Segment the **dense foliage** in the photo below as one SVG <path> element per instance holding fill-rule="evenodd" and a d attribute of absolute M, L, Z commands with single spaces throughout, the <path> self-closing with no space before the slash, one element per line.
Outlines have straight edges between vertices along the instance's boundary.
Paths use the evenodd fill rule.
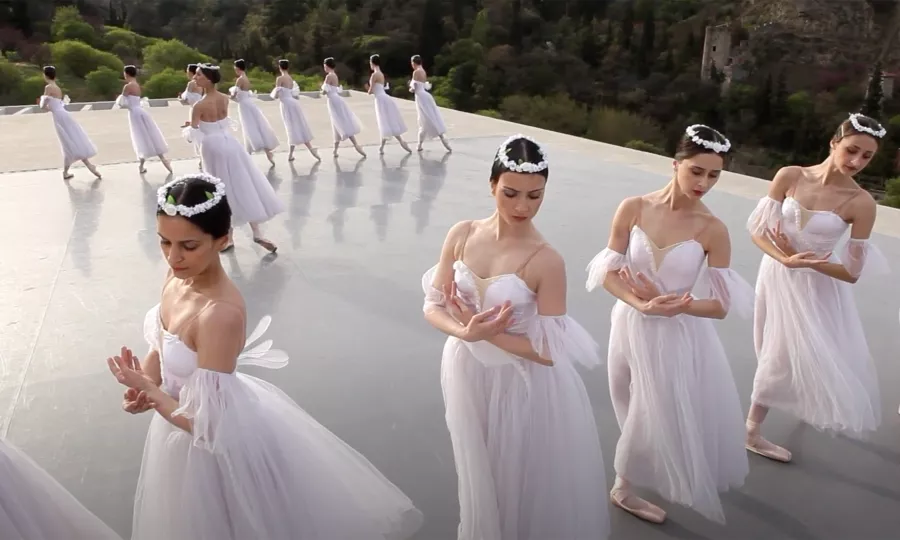
<path fill-rule="evenodd" d="M 387 76 L 401 82 L 409 78 L 409 55 L 421 54 L 434 84 L 433 93 L 442 105 L 653 152 L 670 153 L 684 126 L 694 122 L 705 122 L 726 132 L 738 148 L 732 169 L 768 178 L 780 164 L 810 163 L 825 157 L 831 131 L 849 112 L 864 110 L 889 124 L 890 137 L 862 180 L 878 191 L 894 172 L 900 132 L 900 107 L 893 99 L 883 100 L 881 66 L 873 66 L 870 80 L 849 80 L 846 75 L 790 84 L 776 57 L 754 58 L 755 71 L 739 82 L 723 85 L 724 75 L 714 70 L 708 82 L 700 78 L 704 31 L 708 24 L 732 23 L 735 44 L 746 36 L 735 15 L 740 3 L 710 0 L 78 0 L 73 7 L 57 9 L 62 2 L 50 0 L 13 0 L 6 14 L 0 6 L 0 43 L 9 61 L 0 65 L 0 103 L 33 102 L 39 86 L 35 66 L 52 61 L 63 70 L 62 80 L 75 99 L 110 98 L 118 91 L 110 73 L 128 62 L 141 66 L 147 94 L 173 97 L 184 85 L 183 66 L 191 61 L 245 59 L 254 68 L 249 77 L 260 91 L 273 86 L 275 60 L 284 56 L 292 61 L 304 87 L 318 86 L 323 57 L 334 56 L 345 85 L 360 88 L 368 76 L 368 55 L 379 52 Z M 393 84 L 394 96 L 407 98 L 404 84 Z"/>

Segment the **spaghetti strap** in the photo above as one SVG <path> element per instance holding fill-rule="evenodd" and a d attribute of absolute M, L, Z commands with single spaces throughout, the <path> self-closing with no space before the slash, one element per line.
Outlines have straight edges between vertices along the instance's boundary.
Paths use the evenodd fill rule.
<path fill-rule="evenodd" d="M 853 200 L 865 190 L 860 187 L 857 191 L 847 198 L 836 207 L 832 213 L 839 214 L 841 209 L 847 204 Z"/>
<path fill-rule="evenodd" d="M 466 234 L 463 241 L 457 261 L 463 262 L 465 249 L 468 239 L 472 231 L 473 227 L 473 222 L 470 221 L 467 230 Z"/>
<path fill-rule="evenodd" d="M 542 243 L 530 254 L 515 272 L 516 275 L 520 274 L 524 270 L 526 266 L 542 249 L 548 245 L 547 243 Z"/>

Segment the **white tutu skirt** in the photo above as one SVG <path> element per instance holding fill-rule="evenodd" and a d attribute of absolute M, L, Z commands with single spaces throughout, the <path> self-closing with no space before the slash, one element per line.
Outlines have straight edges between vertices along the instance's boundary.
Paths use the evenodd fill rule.
<path fill-rule="evenodd" d="M 616 473 L 635 485 L 655 490 L 667 500 L 690 507 L 711 520 L 724 523 L 725 519 L 718 492 L 741 486 L 750 469 L 744 444 L 745 430 L 742 408 L 725 351 L 710 320 L 684 315 L 669 318 L 645 316 L 620 300 L 613 309 L 608 359 L 611 383 L 620 380 L 624 369 L 630 375 L 630 397 L 624 411 L 617 407 L 616 414 L 622 433 L 617 446 L 615 462 Z"/>
<path fill-rule="evenodd" d="M 283 88 L 277 88 L 278 94 L 277 98 L 280 102 L 280 110 L 282 118 L 288 138 L 289 144 L 292 146 L 303 145 L 313 140 L 313 133 L 306 119 L 298 100 L 291 95 L 289 89 Z"/>
<path fill-rule="evenodd" d="M 0 440 L 0 538 L 6 540 L 122 540 L 119 536 L 88 510 L 46 472 L 20 451 Z"/>
<path fill-rule="evenodd" d="M 77 123 L 65 108 L 65 101 L 49 96 L 43 96 L 40 101 L 42 107 L 49 102 L 49 109 L 52 115 L 55 129 L 64 158 L 64 165 L 67 167 L 79 161 L 92 158 L 97 154 L 97 149 L 82 127 Z"/>
<path fill-rule="evenodd" d="M 279 198 L 266 177 L 253 162 L 251 156 L 231 134 L 233 123 L 228 119 L 213 123 L 200 123 L 199 128 L 195 129 L 189 127 L 184 130 L 184 135 L 188 142 L 199 143 L 203 169 L 207 173 L 222 180 L 226 188 L 226 196 L 233 215 L 233 225 L 238 226 L 249 222 L 261 223 L 269 220 L 285 210 L 285 206 Z"/>
<path fill-rule="evenodd" d="M 415 101 L 417 109 L 417 116 L 419 131 L 419 139 L 424 140 L 436 138 L 444 134 L 447 130 L 438 107 L 433 96 L 428 92 L 422 83 L 414 81 L 414 87 Z"/>
<path fill-rule="evenodd" d="M 374 540 L 410 538 L 421 525 L 424 518 L 407 497 L 362 456 L 314 420 L 277 387 L 249 375 L 216 373 L 198 369 L 181 392 L 180 403 L 185 415 L 193 419 L 193 435 L 176 428 L 156 414 L 146 439 L 142 468 L 136 493 L 132 540 Z"/>
<path fill-rule="evenodd" d="M 376 118 L 380 133 L 382 138 L 391 138 L 399 136 L 405 133 L 408 129 L 397 105 L 391 97 L 384 92 L 383 85 L 378 85 L 380 88 L 375 91 L 374 94 Z"/>
<path fill-rule="evenodd" d="M 788 412 L 818 429 L 839 432 L 858 437 L 877 428 L 881 420 L 879 388 L 875 368 L 860 320 L 850 284 L 834 279 L 812 270 L 790 269 L 764 255 L 757 278 L 754 329 L 754 341 L 758 362 L 752 398 L 756 403 Z"/>
<path fill-rule="evenodd" d="M 129 125 L 133 148 L 138 158 L 144 160 L 152 157 L 164 155 L 168 152 L 168 146 L 159 128 L 148 112 L 141 107 L 129 108 Z"/>
<path fill-rule="evenodd" d="M 346 140 L 360 133 L 362 129 L 361 123 L 344 100 L 338 93 L 338 89 L 327 94 L 327 106 L 333 130 L 333 137 L 335 142 Z"/>
<path fill-rule="evenodd" d="M 242 92 L 237 102 L 239 107 L 240 117 L 246 151 L 250 153 L 271 151 L 277 148 L 279 144 L 276 134 L 251 95 L 247 92 Z"/>

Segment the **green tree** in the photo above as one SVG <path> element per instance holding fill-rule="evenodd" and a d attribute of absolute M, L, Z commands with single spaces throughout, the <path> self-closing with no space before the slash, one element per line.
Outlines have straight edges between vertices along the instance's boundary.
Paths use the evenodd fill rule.
<path fill-rule="evenodd" d="M 153 73 L 159 73 L 168 67 L 182 73 L 189 63 L 212 63 L 213 59 L 197 50 L 190 47 L 178 40 L 174 40 L 160 41 L 148 46 L 143 50 L 144 68 Z"/>
<path fill-rule="evenodd" d="M 645 10 L 645 14 L 642 26 L 642 31 L 641 40 L 638 51 L 638 71 L 641 76 L 645 77 L 650 73 L 654 57 L 655 45 L 655 28 L 656 24 L 654 6 L 651 4 Z"/>
<path fill-rule="evenodd" d="M 882 109 L 882 103 L 884 99 L 883 86 L 883 75 L 881 63 L 877 62 L 870 76 L 866 97 L 860 112 L 866 115 L 877 119 L 881 117 Z"/>
<path fill-rule="evenodd" d="M 629 49 L 631 46 L 633 34 L 635 15 L 633 2 L 629 1 L 624 4 L 624 10 L 621 21 L 621 27 L 620 31 L 621 41 L 620 43 L 624 49 Z"/>
<path fill-rule="evenodd" d="M 758 125 L 766 125 L 771 121 L 772 115 L 773 86 L 772 76 L 770 72 L 767 76 L 763 87 L 758 90 L 755 108 Z"/>
<path fill-rule="evenodd" d="M 85 77 L 85 81 L 89 90 L 99 99 L 112 99 L 117 95 L 122 86 L 122 74 L 105 66 L 103 66 L 98 69 L 90 73 Z"/>
<path fill-rule="evenodd" d="M 97 34 L 93 27 L 84 21 L 81 16 L 77 7 L 73 6 L 58 7 L 55 13 L 51 25 L 51 34 L 54 41 L 73 40 L 77 40 L 93 46 L 97 41 Z"/>

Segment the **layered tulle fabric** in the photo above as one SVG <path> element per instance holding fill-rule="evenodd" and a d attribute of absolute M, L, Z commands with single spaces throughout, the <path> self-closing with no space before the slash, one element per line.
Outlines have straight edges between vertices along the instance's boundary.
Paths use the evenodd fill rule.
<path fill-rule="evenodd" d="M 535 294 L 514 274 L 496 277 L 484 291 L 475 286 L 476 276 L 461 262 L 455 264 L 455 278 L 461 299 L 478 311 L 509 301 L 513 304 L 515 322 L 509 333 L 526 337 L 540 353 L 551 357 L 555 365 L 548 367 L 514 356 L 486 342 L 469 343 L 449 337 L 443 351 L 441 381 L 458 478 L 460 513 L 459 540 L 564 540 L 603 539 L 609 535 L 608 500 L 602 453 L 592 408 L 575 362 L 590 366 L 600 364 L 596 342 L 569 316 L 548 317 L 537 314 Z M 444 307 L 443 294 L 432 286 L 436 268 L 430 269 L 422 278 L 426 312 Z"/>
<path fill-rule="evenodd" d="M 279 144 L 276 134 L 258 106 L 255 92 L 242 90 L 233 86 L 229 91 L 233 99 L 237 102 L 238 106 L 245 147 L 248 153 L 271 151 L 277 148 Z"/>
<path fill-rule="evenodd" d="M 877 428 L 881 421 L 879 391 L 875 369 L 849 283 L 835 279 L 811 269 L 790 269 L 764 254 L 757 279 L 754 324 L 754 343 L 759 364 L 754 381 L 753 401 L 762 405 L 781 409 L 820 429 L 859 437 Z M 780 221 L 781 227 L 796 249 L 813 251 L 822 257 L 831 252 L 830 262 L 842 264 L 852 276 L 864 277 L 881 275 L 888 271 L 887 262 L 876 246 L 867 240 L 849 239 L 843 247 L 838 246 L 849 225 L 834 212 L 805 210 L 795 199 L 789 197 L 782 203 L 764 197 L 748 221 L 749 230 L 759 235 L 762 222 L 771 228 Z"/>
<path fill-rule="evenodd" d="M 6 540 L 122 540 L 109 527 L 89 511 L 45 471 L 22 452 L 0 439 L 0 538 Z"/>
<path fill-rule="evenodd" d="M 423 518 L 406 496 L 383 476 L 366 459 L 318 423 L 275 386 L 242 373 L 225 373 L 196 368 L 196 354 L 158 324 L 158 308 L 152 309 L 145 322 L 145 329 L 158 337 L 150 345 L 161 349 L 164 389 L 179 397 L 180 407 L 175 414 L 191 419 L 193 433 L 184 432 L 156 414 L 148 433 L 135 503 L 133 540 L 186 539 L 196 540 L 297 539 L 407 539 L 421 526 Z M 271 341 L 243 353 L 237 363 L 277 367 L 285 364 L 286 354 L 271 350 Z M 265 320 L 248 342 L 265 330 Z"/>
<path fill-rule="evenodd" d="M 285 205 L 280 200 L 266 177 L 253 162 L 251 157 L 232 134 L 235 128 L 233 121 L 227 118 L 217 122 L 200 122 L 197 128 L 187 127 L 182 133 L 188 142 L 200 145 L 203 168 L 205 172 L 222 180 L 226 188 L 226 195 L 233 214 L 232 224 L 241 225 L 250 222 L 260 223 L 268 220 L 285 210 Z"/>
<path fill-rule="evenodd" d="M 616 473 L 635 485 L 652 489 L 670 501 L 688 506 L 711 520 L 724 523 L 725 517 L 718 493 L 742 485 L 749 470 L 744 443 L 745 438 L 743 413 L 727 356 L 711 320 L 683 314 L 670 317 L 645 315 L 619 300 L 612 310 L 608 359 L 611 398 L 622 433 L 617 446 L 615 465 Z M 594 257 L 588 267 L 587 289 L 592 290 L 603 284 L 608 273 L 626 267 L 643 274 L 656 284 L 662 294 L 683 294 L 690 291 L 696 299 L 717 299 L 728 310 L 749 315 L 752 308 L 752 287 L 735 272 L 726 268 L 709 268 L 704 266 L 705 253 L 701 245 L 692 240 L 673 245 L 657 263 L 652 244 L 640 228 L 636 227 L 631 232 L 627 253 L 623 254 L 607 248 Z"/>
<path fill-rule="evenodd" d="M 142 160 L 166 154 L 168 150 L 168 146 L 163 135 L 147 110 L 150 102 L 146 98 L 142 99 L 138 96 L 120 95 L 115 104 L 128 110 L 129 126 L 133 149 L 138 159 Z"/>
<path fill-rule="evenodd" d="M 343 87 L 339 86 L 333 86 L 327 83 L 323 83 L 321 89 L 327 100 L 327 106 L 333 130 L 334 141 L 337 142 L 349 139 L 349 137 L 354 136 L 361 132 L 362 126 L 359 120 L 346 103 L 341 95 L 343 91 Z"/>
<path fill-rule="evenodd" d="M 420 140 L 425 140 L 438 137 L 442 135 L 447 131 L 441 114 L 433 97 L 429 92 L 431 85 L 429 82 L 422 82 L 411 80 L 409 86 L 410 92 L 414 94 L 417 111 L 417 116 Z"/>
<path fill-rule="evenodd" d="M 76 162 L 94 157 L 97 153 L 97 149 L 82 127 L 77 123 L 65 107 L 69 102 L 68 95 L 62 100 L 45 94 L 40 101 L 40 108 L 47 107 L 52 115 L 55 129 L 64 158 L 64 163 L 66 167 Z"/>
<path fill-rule="evenodd" d="M 271 97 L 279 101 L 282 119 L 287 133 L 289 144 L 293 146 L 304 144 L 313 140 L 313 136 L 312 131 L 306 119 L 298 100 L 299 94 L 299 87 L 295 81 L 292 89 L 279 86 L 273 89 L 271 93 Z"/>
<path fill-rule="evenodd" d="M 390 138 L 399 136 L 407 131 L 407 127 L 398 107 L 394 100 L 385 91 L 384 85 L 376 82 L 373 86 L 373 92 L 377 122 L 380 134 L 382 138 Z"/>

